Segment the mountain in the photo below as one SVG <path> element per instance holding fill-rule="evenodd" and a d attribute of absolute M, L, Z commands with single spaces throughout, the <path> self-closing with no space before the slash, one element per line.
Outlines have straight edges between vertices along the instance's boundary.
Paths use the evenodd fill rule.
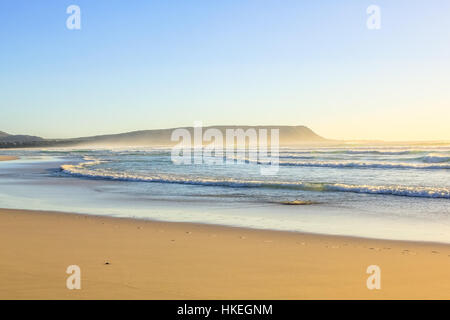
<path fill-rule="evenodd" d="M 38 137 L 26 136 L 14 136 L 8 135 L 4 137 L 0 137 L 0 148 L 17 147 L 41 147 L 74 146 L 170 146 L 179 142 L 177 141 L 171 141 L 172 132 L 176 129 L 185 129 L 190 132 L 192 138 L 193 137 L 194 127 L 183 127 L 179 128 L 137 131 L 119 134 L 103 135 L 69 139 L 57 139 L 49 140 Z M 306 143 L 317 143 L 330 141 L 318 135 L 306 126 L 211 126 L 202 128 L 202 133 L 211 128 L 218 129 L 222 134 L 226 138 L 226 129 L 242 129 L 245 131 L 249 129 L 255 129 L 257 133 L 261 129 L 267 129 L 268 139 L 270 142 L 271 129 L 279 129 L 279 140 L 281 145 L 292 145 Z"/>
<path fill-rule="evenodd" d="M 76 139 L 81 142 L 98 145 L 173 145 L 179 143 L 175 141 L 171 141 L 172 132 L 176 129 L 185 129 L 190 132 L 192 138 L 195 131 L 193 127 L 183 127 L 181 128 L 177 128 L 154 130 L 135 131 L 127 133 L 80 138 Z M 270 137 L 270 129 L 279 129 L 280 144 L 292 144 L 306 142 L 321 142 L 326 140 L 315 133 L 310 129 L 304 126 L 211 126 L 202 128 L 203 133 L 210 128 L 218 129 L 225 138 L 227 129 L 242 129 L 245 131 L 249 129 L 255 129 L 257 133 L 261 129 L 267 129 L 268 136 Z"/>
<path fill-rule="evenodd" d="M 43 138 L 35 136 L 23 135 L 11 135 L 6 133 L 2 131 L 0 131 L 0 148 L 3 147 L 18 147 L 27 146 L 30 144 L 32 144 L 40 142 L 45 141 Z"/>

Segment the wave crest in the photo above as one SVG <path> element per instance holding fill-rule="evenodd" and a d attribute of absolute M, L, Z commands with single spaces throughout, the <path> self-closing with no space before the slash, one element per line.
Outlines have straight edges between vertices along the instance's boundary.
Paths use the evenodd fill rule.
<path fill-rule="evenodd" d="M 354 185 L 339 183 L 320 183 L 281 181 L 248 180 L 209 178 L 203 178 L 173 175 L 169 174 L 147 175 L 146 176 L 123 172 L 116 172 L 100 169 L 91 169 L 88 167 L 102 163 L 102 161 L 85 157 L 86 162 L 75 165 L 65 165 L 61 166 L 61 170 L 65 173 L 73 176 L 96 179 L 138 182 L 147 182 L 168 183 L 211 186 L 229 187 L 236 188 L 272 188 L 324 192 L 348 192 L 370 194 L 376 194 L 400 196 L 430 198 L 439 198 L 450 199 L 450 188 L 434 187 L 421 187 L 396 185 L 392 186 L 360 185 Z"/>

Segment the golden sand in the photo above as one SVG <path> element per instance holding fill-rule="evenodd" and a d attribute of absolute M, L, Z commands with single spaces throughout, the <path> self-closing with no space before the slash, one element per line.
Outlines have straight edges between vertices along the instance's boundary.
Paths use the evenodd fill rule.
<path fill-rule="evenodd" d="M 375 240 L 356 238 L 234 228 L 183 223 L 170 223 L 72 214 L 0 209 L 0 299 L 251 299 L 395 299 L 399 298 L 450 299 L 450 246 L 444 244 Z M 67 290 L 66 285 L 68 265 L 77 265 L 81 267 L 82 290 Z M 378 265 L 381 269 L 381 290 L 368 290 L 366 286 L 366 270 L 369 265 Z"/>
<path fill-rule="evenodd" d="M 18 158 L 19 157 L 11 156 L 1 156 L 0 154 L 0 161 L 6 161 L 17 160 Z"/>

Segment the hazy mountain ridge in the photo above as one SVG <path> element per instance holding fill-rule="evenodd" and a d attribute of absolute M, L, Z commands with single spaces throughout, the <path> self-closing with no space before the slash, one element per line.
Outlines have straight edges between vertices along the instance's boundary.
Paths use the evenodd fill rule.
<path fill-rule="evenodd" d="M 0 148 L 35 147 L 81 146 L 170 146 L 176 144 L 176 141 L 171 141 L 172 132 L 176 129 L 187 129 L 193 138 L 194 127 L 182 127 L 177 128 L 149 130 L 145 130 L 116 134 L 92 136 L 69 139 L 45 139 L 38 137 L 22 135 L 9 135 L 4 132 L 5 136 L 0 135 Z M 267 129 L 268 139 L 270 140 L 270 129 L 279 129 L 279 139 L 281 145 L 292 145 L 306 143 L 317 143 L 331 141 L 318 135 L 306 126 L 211 126 L 202 128 L 203 133 L 210 128 L 214 128 L 220 130 L 225 138 L 227 129 L 242 129 L 245 131 L 249 129 L 255 129 L 257 133 L 261 129 Z"/>
<path fill-rule="evenodd" d="M 46 140 L 40 137 L 27 135 L 12 135 L 2 131 L 0 131 L 0 147 L 7 147 L 10 145 L 25 144 L 30 143 L 34 143 Z"/>

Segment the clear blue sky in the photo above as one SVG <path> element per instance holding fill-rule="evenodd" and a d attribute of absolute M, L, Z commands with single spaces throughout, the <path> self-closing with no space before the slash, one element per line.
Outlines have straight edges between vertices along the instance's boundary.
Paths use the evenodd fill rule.
<path fill-rule="evenodd" d="M 450 139 L 450 0 L 391 0 L 303 1 L 299 0 L 155 1 L 96 0 L 48 1 L 1 0 L 0 8 L 0 130 L 12 133 L 32 134 L 47 137 L 69 137 L 191 125 L 198 119 L 206 125 L 221 124 L 264 124 L 307 125 L 320 134 L 330 138 L 406 140 L 425 139 Z M 81 30 L 67 30 L 66 25 L 66 9 L 71 3 L 81 7 Z M 371 3 L 381 7 L 381 30 L 368 30 L 366 9 Z"/>

